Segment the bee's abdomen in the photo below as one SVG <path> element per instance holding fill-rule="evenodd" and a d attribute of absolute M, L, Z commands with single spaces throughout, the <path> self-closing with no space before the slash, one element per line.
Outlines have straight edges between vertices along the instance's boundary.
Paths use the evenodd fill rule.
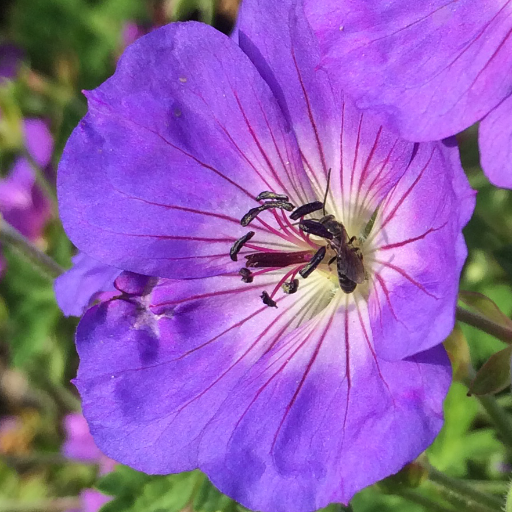
<path fill-rule="evenodd" d="M 357 285 L 357 283 L 351 280 L 344 275 L 339 273 L 338 272 L 338 276 L 339 284 L 342 290 L 347 294 L 348 294 L 352 293 L 355 289 Z"/>

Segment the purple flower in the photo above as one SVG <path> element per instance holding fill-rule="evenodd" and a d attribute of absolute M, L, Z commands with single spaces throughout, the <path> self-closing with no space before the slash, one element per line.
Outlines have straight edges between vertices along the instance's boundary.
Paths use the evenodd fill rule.
<path fill-rule="evenodd" d="M 119 292 L 114 286 L 114 281 L 122 271 L 114 267 L 99 262 L 83 253 L 79 253 L 72 258 L 73 267 L 55 280 L 54 287 L 56 299 L 59 306 L 65 316 L 81 316 L 92 303 L 96 300 L 107 300 L 119 294 Z"/>
<path fill-rule="evenodd" d="M 494 0 L 490 2 L 475 2 L 471 0 L 416 2 L 408 0 L 369 0 L 362 2 L 347 0 L 305 1 L 307 15 L 325 53 L 323 66 L 337 75 L 345 91 L 355 99 L 358 107 L 378 113 L 387 124 L 396 127 L 404 138 L 415 141 L 437 140 L 459 132 L 481 120 L 479 140 L 482 166 L 489 179 L 497 186 L 512 188 L 512 125 L 510 112 L 512 108 L 512 8 L 508 0 Z"/>
<path fill-rule="evenodd" d="M 467 251 L 460 231 L 473 211 L 474 196 L 462 171 L 453 141 L 419 144 L 405 142 L 345 99 L 336 78 L 318 69 L 319 53 L 299 4 L 292 0 L 244 2 L 236 42 L 201 23 L 170 24 L 136 41 L 122 56 L 115 75 L 89 95 L 89 112 L 70 137 L 58 171 L 61 214 L 67 233 L 78 247 L 104 263 L 152 277 L 123 273 L 115 283 L 124 295 L 89 309 L 76 331 L 80 365 L 76 382 L 95 442 L 108 456 L 145 472 L 162 474 L 201 468 L 219 489 L 248 507 L 264 511 L 311 511 L 334 501 L 347 503 L 356 491 L 400 469 L 430 444 L 442 425 L 442 402 L 450 381 L 450 366 L 440 343 L 453 327 L 458 278 Z M 302 217 L 303 206 L 315 212 Z"/>
<path fill-rule="evenodd" d="M 115 462 L 104 455 L 97 447 L 91 435 L 85 418 L 80 413 L 73 413 L 67 415 L 64 419 L 64 426 L 66 437 L 62 447 L 62 452 L 65 457 L 82 462 L 97 463 L 99 467 L 100 474 L 108 473 L 114 469 Z M 96 512 L 107 502 L 113 498 L 104 495 L 94 489 L 86 489 L 80 494 L 81 507 L 80 512 Z"/>
<path fill-rule="evenodd" d="M 25 53 L 18 47 L 10 43 L 0 43 L 0 84 L 7 79 L 15 79 L 22 59 Z"/>
<path fill-rule="evenodd" d="M 11 224 L 30 240 L 36 242 L 41 238 L 45 225 L 51 217 L 51 203 L 36 183 L 33 169 L 27 158 L 18 156 L 6 177 L 0 180 L 0 212 L 5 220 Z M 53 149 L 53 142 L 52 137 L 44 121 L 37 119 L 24 119 L 23 124 L 25 147 L 37 165 L 44 169 L 49 166 Z"/>
<path fill-rule="evenodd" d="M 124 49 L 127 45 L 128 46 L 147 33 L 151 30 L 134 21 L 129 21 L 124 24 L 122 31 L 122 45 Z"/>

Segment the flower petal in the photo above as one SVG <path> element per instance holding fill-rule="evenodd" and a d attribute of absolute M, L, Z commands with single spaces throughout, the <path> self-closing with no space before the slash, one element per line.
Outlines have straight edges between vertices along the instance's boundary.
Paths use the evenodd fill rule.
<path fill-rule="evenodd" d="M 345 91 L 356 99 L 357 106 L 364 109 L 370 108 L 386 118 L 386 124 L 397 127 L 404 138 L 417 141 L 437 140 L 459 132 L 483 117 L 511 93 L 512 85 L 512 6 L 508 0 L 495 0 L 488 2 L 475 2 L 471 0 L 436 0 L 425 2 L 369 0 L 364 2 L 355 2 L 351 0 L 329 0 L 321 2 L 306 0 L 307 14 L 326 56 L 324 62 L 325 67 L 338 75 Z"/>
<path fill-rule="evenodd" d="M 270 292 L 279 279 L 266 273 L 251 284 L 242 283 L 239 276 L 223 276 L 206 279 L 181 281 L 161 280 L 148 295 L 112 301 L 90 309 L 80 322 L 77 334 L 77 347 L 80 357 L 80 366 L 76 383 L 82 395 L 84 411 L 96 441 L 105 453 L 134 467 L 152 473 L 161 473 L 183 471 L 197 466 L 195 446 L 201 430 L 215 412 L 236 381 L 278 338 L 295 327 L 317 307 L 324 295 L 328 301 L 333 296 L 330 288 L 324 287 L 324 293 L 317 293 L 315 279 L 325 279 L 312 274 L 299 293 L 278 298 L 278 309 L 264 306 L 260 296 L 264 290 Z M 171 423 L 176 435 L 166 448 L 153 451 L 147 447 L 164 441 L 161 437 Z M 129 289 L 130 275 L 122 274 L 123 289 Z M 188 403 L 187 414 L 178 414 L 178 409 Z M 189 425 L 189 415 L 197 416 L 193 425 Z M 155 390 L 164 389 L 165 401 Z M 113 400 L 103 401 L 105 395 L 111 396 Z M 141 447 L 134 446 L 144 439 Z"/>
<path fill-rule="evenodd" d="M 240 218 L 258 204 L 254 198 L 264 190 L 288 194 L 292 202 L 298 205 L 313 198 L 301 164 L 296 142 L 269 88 L 246 56 L 232 40 L 208 26 L 193 22 L 163 27 L 139 39 L 127 49 L 114 76 L 93 92 L 89 93 L 89 112 L 73 133 L 66 147 L 59 169 L 59 195 L 61 216 L 67 232 L 76 245 L 102 262 L 143 274 L 184 278 L 210 276 L 239 269 L 228 257 L 231 245 L 247 231 L 240 226 Z M 254 221 L 255 229 L 280 244 L 279 225 L 269 213 L 271 229 L 259 221 Z"/>
<path fill-rule="evenodd" d="M 109 266 L 99 262 L 88 256 L 84 253 L 79 253 L 72 258 L 73 263 L 73 267 L 57 278 L 54 283 L 55 296 L 58 304 L 65 316 L 81 316 L 100 292 L 115 292 L 116 295 L 120 293 L 114 287 L 114 282 L 117 277 L 122 271 L 114 267 Z"/>
<path fill-rule="evenodd" d="M 471 189 L 460 165 L 456 144 L 452 139 L 441 143 L 422 144 L 410 168 L 381 206 L 371 236 L 371 244 L 376 251 L 365 260 L 371 268 L 372 283 L 369 298 L 369 310 L 377 355 L 386 359 L 400 359 L 436 345 L 448 335 L 454 325 L 459 276 L 467 253 L 461 230 L 471 215 L 475 202 L 475 193 Z"/>
<path fill-rule="evenodd" d="M 313 304 L 307 296 L 316 289 L 314 273 L 297 294 L 281 299 L 278 309 L 263 307 L 258 296 L 262 285 L 237 286 L 226 277 L 187 281 L 160 281 L 150 295 L 116 300 L 88 310 L 77 332 L 77 345 L 81 360 L 77 383 L 94 439 L 107 455 L 149 473 L 178 472 L 198 467 L 206 471 L 218 489 L 251 508 L 264 511 L 312 511 L 333 501 L 347 502 L 357 490 L 398 470 L 428 446 L 442 425 L 442 402 L 450 381 L 450 366 L 441 346 L 407 361 L 389 363 L 378 359 L 373 353 L 368 316 L 364 302 L 344 308 L 345 295 L 328 291 L 329 301 L 321 312 L 305 322 L 303 316 Z"/>
<path fill-rule="evenodd" d="M 30 240 L 35 241 L 42 236 L 45 225 L 51 217 L 51 202 L 44 194 L 36 182 L 33 169 L 26 158 L 20 157 L 14 163 L 8 174 L 4 179 L 0 179 L 0 212 L 6 220 Z"/>
<path fill-rule="evenodd" d="M 66 437 L 62 447 L 62 453 L 67 458 L 85 462 L 99 462 L 103 455 L 96 445 L 90 433 L 89 428 L 85 419 L 80 413 L 73 413 L 66 415 L 63 421 Z"/>
<path fill-rule="evenodd" d="M 23 126 L 26 148 L 35 161 L 40 167 L 44 168 L 50 163 L 54 145 L 52 136 L 45 122 L 40 119 L 35 119 L 32 118 L 23 120 Z"/>
<path fill-rule="evenodd" d="M 7 79 L 15 79 L 17 75 L 18 70 L 21 65 L 24 54 L 23 50 L 14 44 L 8 43 L 0 43 L 0 85 Z"/>
<path fill-rule="evenodd" d="M 371 216 L 384 196 L 396 182 L 405 170 L 413 153 L 413 145 L 398 138 L 396 134 L 383 128 L 376 118 L 369 114 L 362 114 L 343 94 L 336 76 L 318 68 L 320 55 L 317 42 L 304 15 L 301 2 L 285 0 L 276 3 L 271 0 L 256 0 L 242 4 L 240 16 L 239 33 L 240 44 L 272 88 L 295 131 L 306 171 L 310 177 L 318 200 L 322 200 L 327 186 L 327 174 L 331 168 L 330 193 L 327 203 L 327 210 L 341 219 L 350 233 L 358 233 Z"/>
<path fill-rule="evenodd" d="M 512 97 L 508 97 L 507 99 L 487 115 L 481 122 L 479 128 L 479 137 L 480 161 L 483 169 L 486 175 L 495 186 L 512 189 Z"/>

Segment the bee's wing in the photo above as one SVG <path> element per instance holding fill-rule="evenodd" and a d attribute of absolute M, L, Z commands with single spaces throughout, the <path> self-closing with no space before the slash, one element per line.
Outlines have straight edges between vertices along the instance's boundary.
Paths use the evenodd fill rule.
<path fill-rule="evenodd" d="M 356 251 L 353 251 L 350 246 L 345 244 L 338 248 L 337 269 L 338 273 L 344 275 L 353 282 L 360 284 L 365 281 L 365 274 L 364 265 L 362 260 Z"/>

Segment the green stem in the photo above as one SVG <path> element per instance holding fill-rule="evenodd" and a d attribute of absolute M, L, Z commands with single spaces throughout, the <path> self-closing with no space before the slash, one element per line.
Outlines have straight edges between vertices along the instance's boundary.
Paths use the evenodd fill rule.
<path fill-rule="evenodd" d="M 0 241 L 8 245 L 14 249 L 36 267 L 44 275 L 50 279 L 53 280 L 64 272 L 64 269 L 51 258 L 40 250 L 17 230 L 3 219 L 0 218 Z"/>
<path fill-rule="evenodd" d="M 470 480 L 465 480 L 465 482 L 473 488 L 481 491 L 482 492 L 504 496 L 505 496 L 509 489 L 510 483 L 506 481 L 498 481 Z"/>
<path fill-rule="evenodd" d="M 0 502 L 0 512 L 56 512 L 65 511 L 69 509 L 81 509 L 81 500 L 77 497 L 63 497 L 61 498 L 56 498 L 30 502 L 26 502 L 2 500 Z"/>
<path fill-rule="evenodd" d="M 493 510 L 498 512 L 502 512 L 503 502 L 501 499 L 473 488 L 464 481 L 450 477 L 430 466 L 428 469 L 428 473 L 430 481 L 442 488 L 447 499 L 453 498 L 454 504 L 460 503 L 466 507 L 465 510 L 482 511 L 489 510 Z"/>
<path fill-rule="evenodd" d="M 499 405 L 494 397 L 490 395 L 481 395 L 476 397 L 482 405 L 492 420 L 502 439 L 509 449 L 512 449 L 512 421 L 510 417 Z"/>
<path fill-rule="evenodd" d="M 453 512 L 454 508 L 448 508 L 438 502 L 427 496 L 418 493 L 410 489 L 405 489 L 399 492 L 399 496 L 400 496 L 407 500 L 420 505 L 424 507 L 426 511 L 431 512 Z"/>
<path fill-rule="evenodd" d="M 481 314 L 472 312 L 457 305 L 456 314 L 456 319 L 495 337 L 509 344 L 512 342 L 512 329 L 496 323 Z"/>
<path fill-rule="evenodd" d="M 490 395 L 474 395 L 483 407 L 494 424 L 503 442 L 511 452 L 512 449 L 512 420 L 509 414 L 499 404 L 494 396 Z M 471 383 L 474 379 L 476 374 L 475 370 L 470 366 L 468 369 L 468 375 L 464 382 L 469 389 Z"/>

